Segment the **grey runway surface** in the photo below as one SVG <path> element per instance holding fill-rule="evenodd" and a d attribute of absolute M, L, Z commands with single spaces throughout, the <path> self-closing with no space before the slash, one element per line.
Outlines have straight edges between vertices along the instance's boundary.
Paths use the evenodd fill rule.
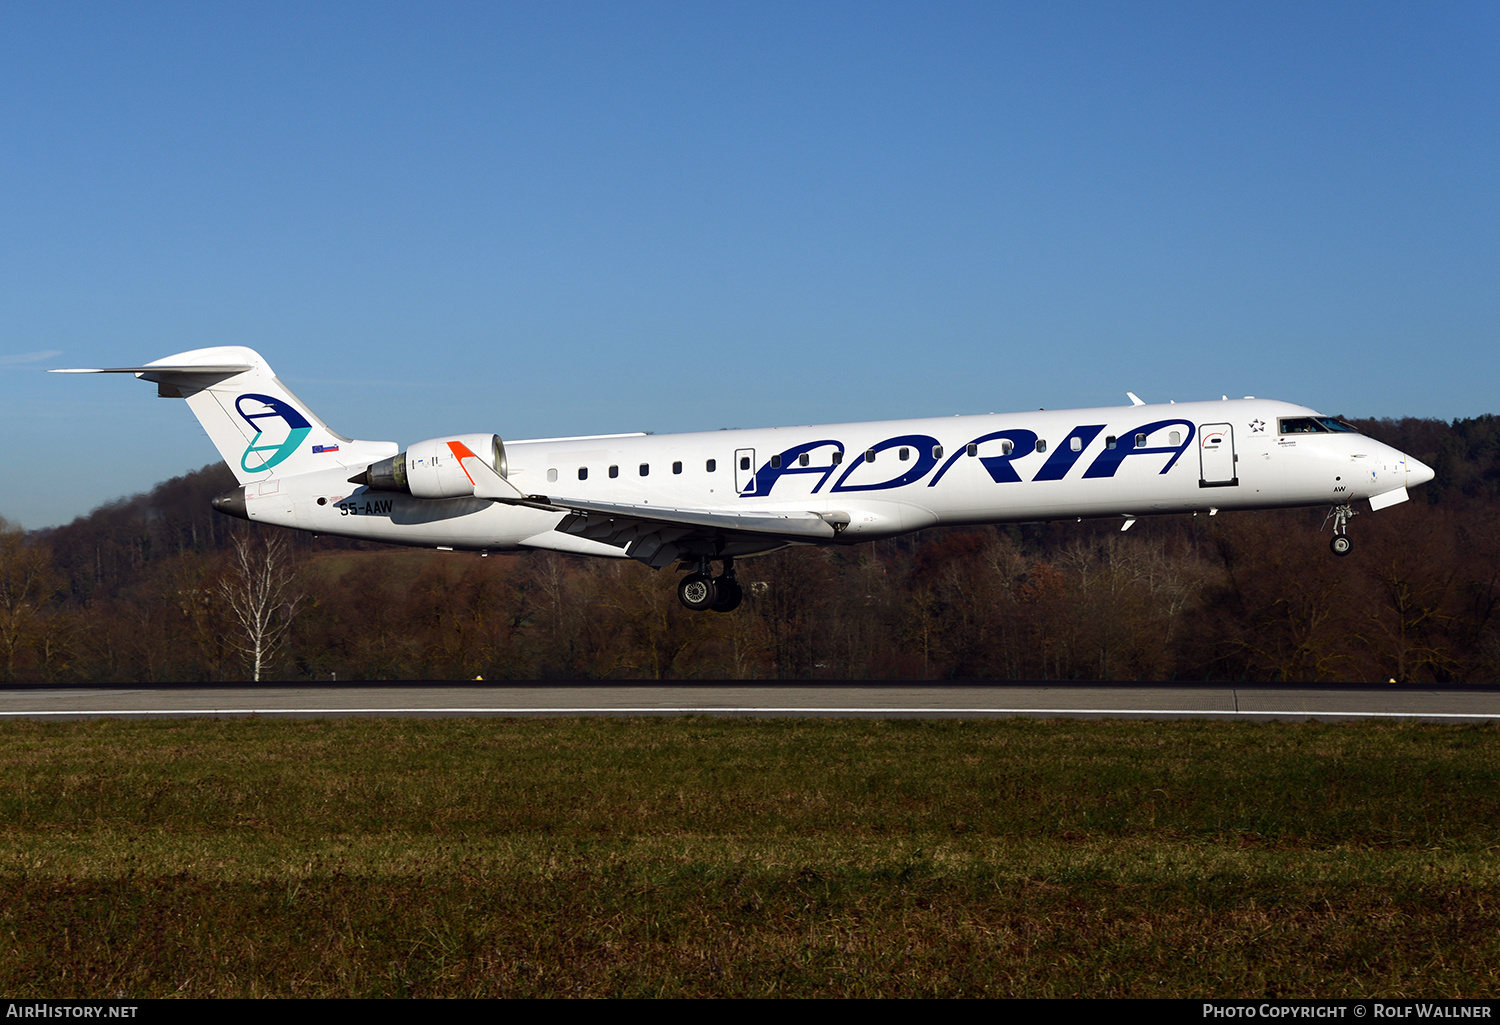
<path fill-rule="evenodd" d="M 419 683 L 297 685 L 268 684 L 70 687 L 21 686 L 0 690 L 0 719 L 60 720 L 101 717 L 162 718 L 176 717 L 507 716 L 628 716 L 705 715 L 772 717 L 976 718 L 1014 716 L 1319 720 L 1420 720 L 1438 722 L 1500 721 L 1500 688 L 1494 685 L 1434 688 L 1366 685 L 1104 684 L 1031 683 L 957 684 L 930 682 L 884 683 L 734 683 L 641 684 L 541 684 Z"/>

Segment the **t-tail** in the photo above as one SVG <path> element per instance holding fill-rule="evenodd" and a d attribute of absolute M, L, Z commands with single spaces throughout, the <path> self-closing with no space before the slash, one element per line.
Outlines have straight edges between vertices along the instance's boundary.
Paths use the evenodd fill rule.
<path fill-rule="evenodd" d="M 354 441 L 336 433 L 280 382 L 261 356 L 252 349 L 236 345 L 192 350 L 133 367 L 60 370 L 56 373 L 128 373 L 157 384 L 160 397 L 184 398 L 240 483 L 260 482 L 339 466 L 363 468 L 373 461 L 396 455 L 399 446 L 391 442 Z"/>

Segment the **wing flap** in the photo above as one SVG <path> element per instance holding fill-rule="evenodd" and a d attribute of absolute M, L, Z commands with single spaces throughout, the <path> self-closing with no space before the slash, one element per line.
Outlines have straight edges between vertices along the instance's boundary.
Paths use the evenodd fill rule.
<path fill-rule="evenodd" d="M 673 540 L 693 535 L 741 534 L 788 539 L 829 540 L 837 534 L 834 525 L 822 516 L 811 511 L 728 511 L 588 501 L 556 497 L 543 499 L 550 506 L 570 514 L 554 529 L 615 544 L 610 538 L 631 532 L 633 537 L 653 533 L 680 532 Z"/>

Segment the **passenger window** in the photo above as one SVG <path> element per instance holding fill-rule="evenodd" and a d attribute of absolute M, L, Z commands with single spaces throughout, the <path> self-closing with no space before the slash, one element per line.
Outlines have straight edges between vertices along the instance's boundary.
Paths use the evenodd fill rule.
<path fill-rule="evenodd" d="M 1117 438 L 1114 436 L 1106 436 L 1105 448 L 1111 450 L 1116 447 Z"/>
<path fill-rule="evenodd" d="M 799 465 L 804 467 L 809 465 L 810 461 L 810 457 L 808 453 L 802 453 L 799 457 Z"/>
<path fill-rule="evenodd" d="M 876 452 L 873 448 L 866 451 L 866 462 L 871 463 L 875 462 Z"/>
<path fill-rule="evenodd" d="M 777 454 L 770 457 L 770 469 L 781 469 L 781 455 Z"/>
<path fill-rule="evenodd" d="M 1171 446 L 1178 446 L 1181 442 L 1181 436 L 1179 431 L 1171 431 L 1169 437 Z"/>
<path fill-rule="evenodd" d="M 1147 435 L 1143 433 L 1138 433 L 1135 438 L 1135 448 L 1142 448 L 1146 447 Z"/>
<path fill-rule="evenodd" d="M 909 448 L 903 447 L 898 450 L 898 458 L 903 461 L 909 460 Z"/>
<path fill-rule="evenodd" d="M 549 468 L 547 471 L 547 479 L 549 483 L 558 481 L 558 471 L 554 468 Z"/>
<path fill-rule="evenodd" d="M 1044 453 L 1047 448 L 1047 442 L 1043 439 L 1039 439 L 1036 443 L 1035 451 L 1038 453 Z"/>
<path fill-rule="evenodd" d="M 840 451 L 834 451 L 832 459 L 832 464 L 836 466 L 842 464 L 844 452 Z"/>
<path fill-rule="evenodd" d="M 943 448 L 941 445 L 933 446 L 932 453 L 932 457 L 935 459 L 941 459 L 943 454 Z"/>
<path fill-rule="evenodd" d="M 608 470 L 608 476 L 611 478 L 617 478 L 619 474 L 619 469 L 618 465 L 611 465 Z"/>
<path fill-rule="evenodd" d="M 1001 451 L 1002 455 L 1010 455 L 1014 448 L 1012 440 L 1006 439 L 1001 441 Z"/>
<path fill-rule="evenodd" d="M 586 480 L 588 476 L 588 471 L 587 467 L 580 467 L 578 471 L 578 480 Z"/>
<path fill-rule="evenodd" d="M 649 464 L 643 463 L 639 465 L 639 475 L 643 477 L 648 476 L 649 472 Z"/>
<path fill-rule="evenodd" d="M 716 472 L 716 460 L 712 459 L 708 459 L 706 462 L 706 472 L 713 473 L 711 472 Z"/>
<path fill-rule="evenodd" d="M 967 456 L 972 457 L 977 456 L 978 445 L 974 443 L 969 443 L 966 448 L 966 452 Z"/>
<path fill-rule="evenodd" d="M 1081 438 L 1074 436 L 1070 438 L 1070 447 L 1072 451 L 1077 452 L 1081 451 L 1082 447 L 1082 443 Z"/>
<path fill-rule="evenodd" d="M 681 474 L 683 464 L 679 461 L 674 461 L 673 466 L 673 474 Z"/>

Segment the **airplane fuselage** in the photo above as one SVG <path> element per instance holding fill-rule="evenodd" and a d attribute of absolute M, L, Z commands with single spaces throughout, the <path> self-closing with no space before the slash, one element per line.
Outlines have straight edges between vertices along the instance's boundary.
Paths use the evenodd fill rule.
<path fill-rule="evenodd" d="M 732 572 L 735 558 L 795 544 L 850 544 L 933 527 L 1092 517 L 1120 517 L 1124 530 L 1142 515 L 1327 504 L 1334 509 L 1332 549 L 1342 556 L 1352 547 L 1344 528 L 1355 500 L 1366 499 L 1375 510 L 1407 499 L 1407 488 L 1433 478 L 1429 467 L 1333 418 L 1290 403 L 1252 399 L 1128 406 L 661 435 L 631 434 L 503 442 L 496 434 L 455 435 L 418 442 L 401 451 L 395 443 L 345 439 L 287 390 L 256 351 L 225 345 L 178 354 L 144 365 L 62 373 L 129 373 L 157 384 L 160 395 L 185 399 L 241 484 L 213 500 L 220 512 L 268 524 L 414 546 L 491 551 L 531 548 L 635 560 L 659 569 L 676 563 L 695 570 L 679 582 L 679 597 L 688 608 L 731 612 L 744 596 Z M 723 574 L 712 576 L 710 561 L 722 562 Z"/>
<path fill-rule="evenodd" d="M 1281 433 L 1279 423 L 1321 416 L 1309 408 L 1266 400 L 1236 400 L 657 435 L 631 435 L 506 442 L 507 478 L 519 490 L 566 506 L 569 499 L 674 509 L 788 510 L 849 517 L 827 543 L 852 543 L 932 527 L 1084 517 L 1123 517 L 1227 509 L 1347 504 L 1418 483 L 1406 455 L 1359 433 Z M 267 495 L 247 486 L 248 518 L 319 532 L 456 549 L 550 548 L 596 555 L 625 556 L 624 549 L 553 530 L 565 513 L 472 498 L 426 499 L 350 485 L 346 466 L 336 464 L 323 471 L 275 482 Z"/>

